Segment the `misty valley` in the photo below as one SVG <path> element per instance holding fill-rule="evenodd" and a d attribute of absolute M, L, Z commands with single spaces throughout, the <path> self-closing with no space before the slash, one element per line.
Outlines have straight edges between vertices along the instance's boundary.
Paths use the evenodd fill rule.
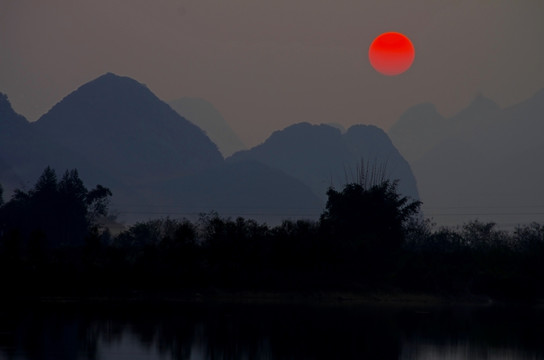
<path fill-rule="evenodd" d="M 6 96 L 0 93 L 0 270 L 3 275 L 0 315 L 0 359 L 115 359 L 134 355 L 152 359 L 272 359 L 367 358 L 399 359 L 470 358 L 543 358 L 544 232 L 540 210 L 544 177 L 540 164 L 544 151 L 540 134 L 544 133 L 542 90 L 526 102 L 500 110 L 492 101 L 479 96 L 467 109 L 451 119 L 442 118 L 429 103 L 407 110 L 388 134 L 375 126 L 296 123 L 272 134 L 261 144 L 247 150 L 214 107 L 202 100 L 185 98 L 166 104 L 138 81 L 109 73 L 79 87 L 33 124 L 14 112 Z M 489 210 L 471 217 L 432 218 L 433 212 L 469 208 L 475 204 L 487 209 L 507 209 L 495 223 Z M 530 212 L 511 212 L 521 206 Z"/>

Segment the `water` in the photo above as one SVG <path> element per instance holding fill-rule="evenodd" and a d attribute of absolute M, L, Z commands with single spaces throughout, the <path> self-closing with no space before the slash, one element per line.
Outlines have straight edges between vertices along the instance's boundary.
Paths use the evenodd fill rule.
<path fill-rule="evenodd" d="M 519 307 L 438 307 L 346 305 L 222 304 L 171 303 L 167 304 L 117 304 L 87 305 L 74 303 L 9 307 L 4 305 L 0 312 L 0 359 L 21 360 L 60 360 L 69 359 L 94 360 L 131 359 L 135 360 L 268 359 L 544 359 L 544 310 Z"/>

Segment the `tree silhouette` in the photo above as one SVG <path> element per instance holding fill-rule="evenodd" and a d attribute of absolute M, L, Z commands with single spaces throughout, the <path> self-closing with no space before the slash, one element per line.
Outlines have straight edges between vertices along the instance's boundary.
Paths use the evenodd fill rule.
<path fill-rule="evenodd" d="M 330 187 L 325 209 L 319 221 L 287 220 L 273 228 L 245 218 L 222 218 L 216 213 L 203 214 L 198 222 L 165 218 L 135 224 L 115 237 L 99 231 L 98 220 L 107 213 L 109 190 L 99 185 L 90 191 L 86 189 L 76 170 L 66 171 L 59 181 L 54 170 L 46 168 L 32 189 L 27 191 L 17 190 L 11 199 L 0 206 L 0 273 L 18 273 L 4 279 L 3 288 L 37 292 L 121 292 L 137 289 L 144 291 L 202 291 L 213 293 L 218 290 L 313 291 L 341 290 L 356 291 L 398 289 L 469 295 L 476 294 L 518 299 L 534 299 L 543 296 L 544 262 L 544 226 L 535 224 L 517 228 L 513 235 L 496 229 L 494 223 L 470 222 L 458 230 L 443 228 L 435 230 L 417 215 L 421 204 L 397 193 L 397 183 L 367 176 L 380 173 L 373 170 L 364 176 L 368 181 L 347 184 L 341 192 Z"/>
<path fill-rule="evenodd" d="M 331 187 L 327 192 L 328 198 L 325 210 L 320 219 L 322 231 L 337 244 L 334 249 L 341 261 L 342 266 L 341 271 L 346 279 L 352 278 L 361 280 L 363 284 L 383 283 L 386 278 L 393 276 L 398 265 L 397 259 L 406 235 L 405 227 L 410 219 L 418 213 L 421 202 L 417 201 L 411 201 L 406 197 L 399 195 L 397 191 L 397 183 L 386 180 L 378 184 L 367 187 L 361 183 L 348 183 L 340 193 Z"/>
<path fill-rule="evenodd" d="M 340 193 L 331 187 L 327 192 L 328 198 L 325 211 L 321 216 L 321 223 L 334 235 L 346 240 L 358 240 L 367 251 L 378 251 L 398 249 L 404 240 L 404 228 L 409 220 L 418 213 L 421 203 L 420 201 L 411 201 L 406 197 L 399 195 L 397 191 L 397 183 L 386 180 L 381 183 L 367 188 L 360 184 L 355 183 L 347 184 Z"/>
<path fill-rule="evenodd" d="M 96 223 L 98 217 L 107 213 L 107 201 L 111 193 L 108 189 L 99 185 L 94 189 L 88 192 L 79 176 L 77 170 L 66 171 L 59 182 L 55 172 L 52 168 L 46 167 L 33 188 L 28 191 L 16 190 L 14 196 L 0 208 L 0 226 L 8 233 L 20 232 L 26 244 L 36 248 L 51 248 L 68 245 L 73 246 L 84 244 L 85 237 Z"/>

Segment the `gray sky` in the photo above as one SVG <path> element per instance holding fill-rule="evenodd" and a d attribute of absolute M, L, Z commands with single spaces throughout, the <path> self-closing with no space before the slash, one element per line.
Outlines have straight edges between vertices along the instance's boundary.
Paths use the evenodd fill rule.
<path fill-rule="evenodd" d="M 213 103 L 244 141 L 251 146 L 263 141 L 272 131 L 300 121 L 315 123 L 334 122 L 347 126 L 357 123 L 374 124 L 387 130 L 410 105 L 432 101 L 443 115 L 450 116 L 466 106 L 476 94 L 481 93 L 504 106 L 522 101 L 544 86 L 544 1 L 540 0 L 385 0 L 375 1 L 353 0 L 37 0 L 0 0 L 0 91 L 7 94 L 16 111 L 33 121 L 77 87 L 108 71 L 128 76 L 146 84 L 158 96 L 166 101 L 185 96 L 202 97 Z M 400 76 L 387 77 L 374 72 L 367 59 L 367 50 L 374 37 L 385 31 L 399 31 L 410 37 L 416 49 L 416 59 L 411 69 Z"/>

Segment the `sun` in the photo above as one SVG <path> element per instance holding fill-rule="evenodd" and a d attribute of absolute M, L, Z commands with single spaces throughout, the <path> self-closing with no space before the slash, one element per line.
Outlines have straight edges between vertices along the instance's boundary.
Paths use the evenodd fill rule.
<path fill-rule="evenodd" d="M 369 47 L 369 59 L 371 64 L 375 70 L 384 75 L 393 76 L 401 74 L 410 68 L 415 58 L 415 50 L 413 44 L 407 36 L 397 32 L 387 32 L 376 37 Z"/>

